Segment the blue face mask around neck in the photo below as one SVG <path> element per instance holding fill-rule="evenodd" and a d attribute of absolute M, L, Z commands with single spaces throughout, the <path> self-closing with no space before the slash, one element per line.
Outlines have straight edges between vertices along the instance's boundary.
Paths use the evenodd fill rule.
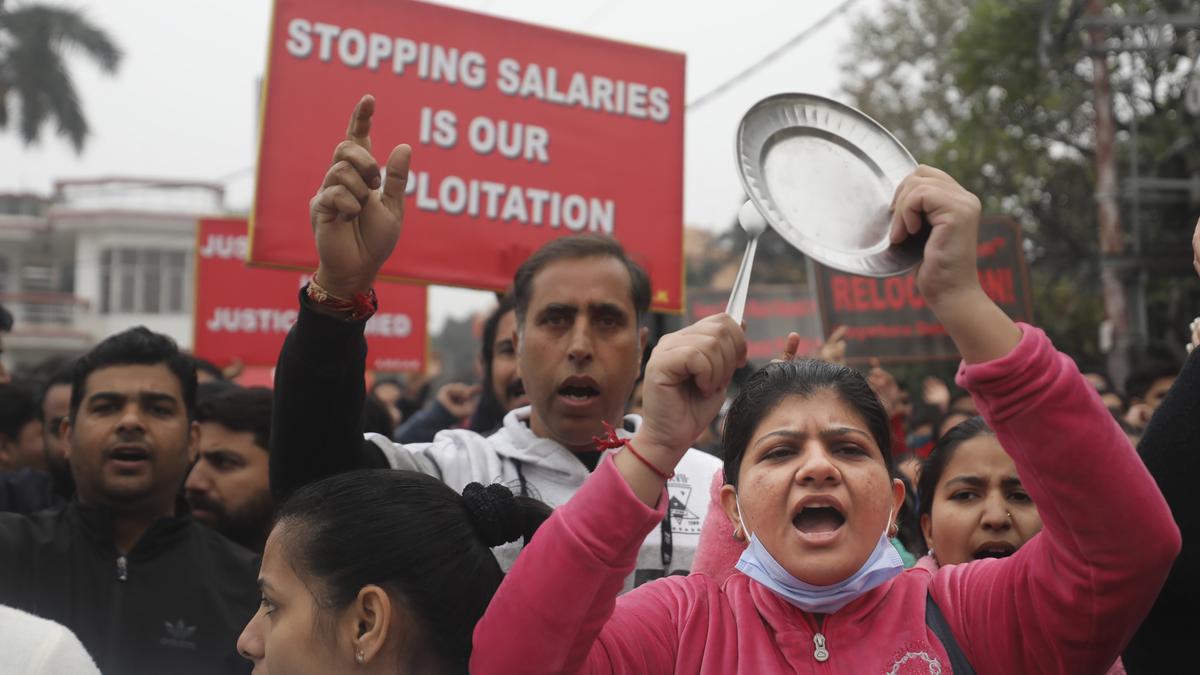
<path fill-rule="evenodd" d="M 773 557 L 755 534 L 750 533 L 749 545 L 742 554 L 736 566 L 738 570 L 766 587 L 793 605 L 807 612 L 826 614 L 834 613 L 852 601 L 903 572 L 903 561 L 887 537 L 885 529 L 871 554 L 862 566 L 845 580 L 828 586 L 819 586 L 806 583 L 795 578 L 781 565 Z M 740 518 L 745 530 L 745 520 L 741 518 L 740 500 L 737 504 Z"/>

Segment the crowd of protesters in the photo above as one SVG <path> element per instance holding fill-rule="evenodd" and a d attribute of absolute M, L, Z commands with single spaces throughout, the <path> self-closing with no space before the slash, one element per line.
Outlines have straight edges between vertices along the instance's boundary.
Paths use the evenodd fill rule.
<path fill-rule="evenodd" d="M 62 673 L 627 673 L 1188 673 L 1186 620 L 1197 599 L 1191 499 L 1200 440 L 1200 356 L 1148 366 L 1117 385 L 1095 369 L 1079 367 L 1036 327 L 1014 323 L 980 290 L 974 265 L 980 202 L 944 172 L 922 166 L 897 188 L 892 241 L 929 231 L 917 284 L 963 356 L 953 384 L 931 375 L 911 390 L 875 361 L 860 373 L 847 365 L 840 330 L 815 355 L 796 354 L 800 336 L 788 336 L 786 351 L 732 388 L 734 373 L 747 367 L 743 328 L 722 313 L 662 337 L 646 360 L 650 287 L 646 274 L 613 239 L 586 234 L 553 239 L 520 264 L 510 289 L 482 324 L 476 383 L 379 379 L 367 388 L 365 321 L 377 307 L 371 284 L 399 239 L 411 149 L 395 147 L 382 169 L 368 148 L 374 101 L 360 100 L 310 208 L 320 266 L 298 297 L 299 316 L 281 348 L 272 389 L 239 386 L 222 369 L 184 354 L 169 338 L 139 327 L 106 338 L 87 353 L 0 380 L 0 672 Z M 0 307 L 0 338 L 12 319 Z M 1193 253 L 1200 273 L 1200 223 Z"/>

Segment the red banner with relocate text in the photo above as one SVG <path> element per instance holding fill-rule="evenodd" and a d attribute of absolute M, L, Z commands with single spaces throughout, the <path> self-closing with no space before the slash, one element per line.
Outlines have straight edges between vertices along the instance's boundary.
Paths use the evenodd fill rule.
<path fill-rule="evenodd" d="M 921 295 L 917 285 L 915 272 L 886 278 L 871 278 L 843 273 L 813 262 L 824 330 L 828 333 L 844 325 L 848 361 L 862 361 L 874 356 L 884 362 L 917 362 L 960 358 L 954 344 Z M 981 286 L 990 298 L 1013 319 L 1028 322 L 1032 321 L 1032 290 L 1023 249 L 1023 240 L 1019 223 L 1010 217 L 985 215 L 981 220 L 977 250 L 978 271 Z"/>
<path fill-rule="evenodd" d="M 309 274 L 284 270 L 249 268 L 245 262 L 248 245 L 246 220 L 208 219 L 198 221 L 196 257 L 196 297 L 194 305 L 194 354 L 223 366 L 237 359 L 247 366 L 274 366 L 285 336 L 297 318 L 299 289 L 307 282 Z M 427 288 L 417 285 L 382 282 L 375 286 L 380 306 L 379 311 L 367 322 L 366 331 L 369 346 L 367 368 L 380 371 L 420 371 L 424 368 L 426 345 Z"/>
<path fill-rule="evenodd" d="M 422 3 L 387 0 L 276 0 L 270 39 L 250 260 L 257 264 L 312 269 L 316 262 L 308 216 L 308 202 L 320 185 L 358 99 L 368 92 L 377 98 L 371 139 L 376 159 L 383 164 L 392 147 L 405 141 L 414 147 L 405 222 L 396 250 L 381 271 L 388 278 L 497 290 L 507 289 L 517 266 L 534 250 L 553 238 L 586 231 L 618 239 L 651 276 L 653 308 L 681 312 L 683 305 L 682 247 L 684 55 Z"/>

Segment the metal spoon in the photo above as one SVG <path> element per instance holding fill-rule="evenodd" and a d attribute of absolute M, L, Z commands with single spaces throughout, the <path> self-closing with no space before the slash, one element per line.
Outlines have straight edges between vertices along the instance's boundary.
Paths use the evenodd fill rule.
<path fill-rule="evenodd" d="M 726 311 L 736 322 L 741 323 L 747 296 L 749 284 L 759 236 L 765 231 L 768 224 L 757 208 L 751 201 L 747 201 L 740 209 L 738 213 L 738 222 L 749 237 L 743 258 L 733 285 Z"/>

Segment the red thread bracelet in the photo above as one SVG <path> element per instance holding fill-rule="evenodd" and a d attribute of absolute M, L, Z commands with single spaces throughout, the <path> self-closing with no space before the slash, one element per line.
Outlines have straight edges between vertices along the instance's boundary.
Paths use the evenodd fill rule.
<path fill-rule="evenodd" d="M 624 446 L 637 459 L 654 473 L 665 481 L 672 479 L 676 475 L 673 471 L 669 473 L 664 472 L 636 451 L 630 440 L 618 437 L 616 431 L 607 421 L 602 421 L 607 435 L 592 437 L 599 450 L 606 450 Z"/>
<path fill-rule="evenodd" d="M 315 303 L 346 314 L 349 321 L 365 321 L 375 314 L 378 308 L 378 300 L 373 288 L 369 289 L 367 293 L 357 293 L 351 301 L 331 294 L 318 283 L 314 275 L 307 286 L 305 291 L 308 298 Z"/>

